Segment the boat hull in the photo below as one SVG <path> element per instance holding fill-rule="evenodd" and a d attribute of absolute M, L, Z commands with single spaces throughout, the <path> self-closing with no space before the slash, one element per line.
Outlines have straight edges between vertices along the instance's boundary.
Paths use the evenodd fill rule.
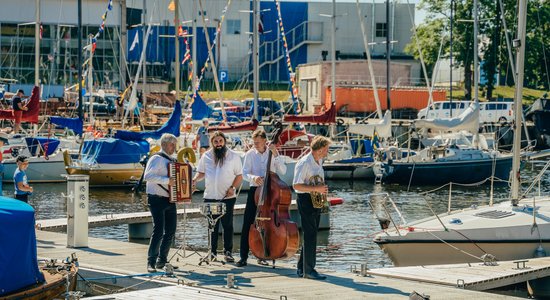
<path fill-rule="evenodd" d="M 42 157 L 38 158 L 34 157 L 30 158 L 29 166 L 26 172 L 29 183 L 41 183 L 64 182 L 66 181 L 62 175 L 66 174 L 64 162 L 60 154 L 51 157 L 47 160 Z M 4 161 L 4 176 L 2 181 L 5 182 L 13 183 L 13 176 L 17 166 L 15 161 Z"/>
<path fill-rule="evenodd" d="M 493 162 L 497 163 L 494 169 L 494 176 L 505 181 L 509 180 L 509 175 L 512 165 L 512 156 L 494 159 L 466 161 L 432 162 L 427 163 L 423 162 L 393 162 L 384 164 L 385 174 L 383 181 L 387 183 L 409 184 L 416 185 L 439 185 L 446 184 L 450 182 L 464 184 L 468 184 L 481 182 L 492 176 L 493 172 Z"/>
<path fill-rule="evenodd" d="M 335 180 L 365 179 L 371 179 L 375 177 L 374 172 L 372 167 L 374 163 L 363 163 L 359 164 L 324 164 L 323 168 L 325 172 L 325 179 Z"/>
<path fill-rule="evenodd" d="M 78 268 L 73 264 L 68 271 L 64 270 L 52 273 L 52 272 L 45 270 L 41 271 L 45 278 L 45 282 L 44 283 L 32 286 L 18 292 L 3 297 L 0 299 L 9 300 L 21 299 L 34 300 L 44 300 L 65 298 L 61 296 L 67 291 L 67 276 L 69 283 L 69 290 L 72 291 L 76 290 L 76 283 Z"/>
<path fill-rule="evenodd" d="M 89 183 L 91 187 L 114 186 L 127 186 L 140 178 L 143 172 L 143 167 L 138 164 L 125 164 L 122 166 L 118 166 L 115 168 L 110 168 L 103 164 L 101 168 L 89 168 L 67 167 L 66 172 L 70 175 L 89 175 Z"/>

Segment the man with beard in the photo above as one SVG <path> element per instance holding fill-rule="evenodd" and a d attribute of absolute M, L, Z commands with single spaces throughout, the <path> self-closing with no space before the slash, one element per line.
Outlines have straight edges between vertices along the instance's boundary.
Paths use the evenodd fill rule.
<path fill-rule="evenodd" d="M 211 248 L 213 259 L 216 259 L 219 227 L 220 220 L 224 229 L 224 258 L 226 262 L 235 262 L 232 255 L 233 243 L 233 211 L 236 200 L 236 188 L 241 185 L 242 177 L 242 164 L 239 155 L 226 147 L 226 136 L 221 132 L 217 131 L 213 133 L 210 141 L 212 147 L 200 158 L 197 169 L 197 173 L 193 179 L 193 189 L 197 181 L 205 179 L 204 203 L 224 203 L 226 207 L 226 213 L 216 223 L 211 238 Z"/>
<path fill-rule="evenodd" d="M 299 260 L 297 266 L 297 272 L 298 276 L 317 280 L 323 280 L 327 277 L 320 274 L 315 270 L 316 260 L 317 235 L 320 219 L 321 208 L 314 208 L 310 192 L 316 192 L 325 195 L 328 191 L 328 186 L 324 184 L 317 185 L 313 182 L 314 178 L 319 177 L 324 183 L 324 171 L 322 165 L 322 159 L 327 156 L 330 143 L 329 139 L 323 136 L 318 135 L 313 138 L 310 146 L 311 152 L 300 159 L 296 164 L 295 169 L 293 183 L 293 187 L 297 195 L 297 202 L 302 224 L 303 236 L 303 244 Z"/>
<path fill-rule="evenodd" d="M 253 143 L 254 147 L 245 154 L 243 170 L 243 178 L 250 183 L 250 188 L 248 194 L 244 215 L 240 244 L 240 259 L 235 265 L 241 267 L 246 266 L 249 252 L 249 244 L 248 240 L 250 227 L 254 222 L 257 208 L 255 202 L 255 193 L 258 187 L 264 185 L 264 178 L 266 174 L 268 157 L 270 151 L 274 154 L 271 162 L 270 171 L 282 174 L 286 173 L 286 166 L 278 152 L 274 144 L 267 146 L 267 137 L 266 132 L 262 129 L 257 129 L 252 135 Z M 258 263 L 263 265 L 268 264 L 263 260 L 258 260 Z"/>

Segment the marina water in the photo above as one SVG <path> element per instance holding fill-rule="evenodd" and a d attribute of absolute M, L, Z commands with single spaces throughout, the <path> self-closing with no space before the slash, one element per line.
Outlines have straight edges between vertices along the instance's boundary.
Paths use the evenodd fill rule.
<path fill-rule="evenodd" d="M 388 193 L 402 212 L 408 222 L 433 215 L 425 202 L 429 202 L 436 214 L 447 211 L 449 187 L 445 187 L 426 195 L 421 194 L 437 188 L 433 186 L 411 187 L 408 192 L 406 186 L 392 185 L 376 185 L 370 180 L 356 181 L 352 183 L 348 181 L 329 181 L 330 196 L 343 198 L 345 203 L 331 208 L 330 214 L 331 230 L 321 231 L 318 237 L 318 247 L 317 264 L 320 268 L 338 271 L 348 271 L 351 265 L 366 263 L 369 268 L 392 266 L 391 260 L 372 241 L 373 236 L 381 230 L 377 220 L 367 202 L 367 193 Z M 145 194 L 138 198 L 127 188 L 92 188 L 90 195 L 90 215 L 103 215 L 147 211 Z M 34 193 L 30 199 L 30 204 L 36 209 L 36 220 L 66 217 L 66 205 L 61 193 L 66 193 L 66 184 L 58 183 L 56 184 L 34 184 Z M 176 235 L 176 247 L 181 246 L 185 237 L 188 245 L 195 250 L 207 251 L 207 226 L 204 218 L 187 219 L 187 226 L 183 225 L 183 220 L 179 220 Z M 488 204 L 490 192 L 490 183 L 482 186 L 471 186 L 467 187 L 453 186 L 452 192 L 453 196 L 452 209 L 457 209 Z M 90 236 L 127 241 L 128 237 L 127 224 L 109 227 L 90 228 Z M 523 182 L 528 183 L 543 166 L 544 162 L 527 163 L 522 172 Z M 499 184 L 494 187 L 494 202 L 506 201 L 509 194 L 509 188 L 507 184 Z M 194 193 L 191 207 L 202 204 L 202 193 Z M 542 185 L 543 193 L 550 189 L 550 177 L 546 175 Z M 4 195 L 12 196 L 13 185 L 4 183 Z M 246 192 L 241 192 L 236 203 L 246 203 Z M 237 255 L 240 236 L 234 235 L 234 251 Z M 131 242 L 148 243 L 148 240 L 132 240 Z"/>

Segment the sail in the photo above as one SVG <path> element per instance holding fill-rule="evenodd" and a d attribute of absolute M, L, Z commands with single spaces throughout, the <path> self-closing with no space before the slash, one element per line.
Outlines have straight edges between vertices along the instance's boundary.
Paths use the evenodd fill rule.
<path fill-rule="evenodd" d="M 427 128 L 432 130 L 432 132 L 440 132 L 457 131 L 464 130 L 468 131 L 472 133 L 476 133 L 479 128 L 479 104 L 476 102 L 474 102 L 463 112 L 458 116 L 453 118 L 429 119 L 415 120 L 414 124 L 418 129 L 423 128 Z"/>
<path fill-rule="evenodd" d="M 195 96 L 195 98 L 192 104 L 191 103 L 192 115 L 192 119 L 195 120 L 202 120 L 203 118 L 207 118 L 211 115 L 211 110 L 200 96 L 198 92 L 197 92 Z"/>
<path fill-rule="evenodd" d="M 56 116 L 50 116 L 50 123 L 54 124 L 61 127 L 71 129 L 74 133 L 78 135 L 82 135 L 83 131 L 83 120 L 77 117 L 78 118 L 68 118 Z"/>
<path fill-rule="evenodd" d="M 40 90 L 38 86 L 35 86 L 32 91 L 31 96 L 27 105 L 28 109 L 27 111 L 23 111 L 22 117 L 22 121 L 32 123 L 38 123 L 39 105 Z M 15 117 L 11 108 L 7 110 L 0 110 L 0 119 L 9 119 L 13 120 Z"/>
<path fill-rule="evenodd" d="M 180 135 L 180 123 L 182 114 L 181 105 L 180 101 L 176 101 L 172 112 L 169 119 L 162 127 L 155 131 L 137 132 L 122 130 L 118 130 L 115 134 L 115 138 L 123 140 L 132 141 L 143 140 L 147 138 L 158 139 L 165 133 L 170 133 L 176 136 L 176 137 Z"/>
<path fill-rule="evenodd" d="M 318 114 L 308 115 L 285 115 L 283 119 L 284 122 L 295 123 L 336 123 L 336 105 L 333 103 L 331 103 L 331 107 L 326 111 L 322 113 Z"/>
<path fill-rule="evenodd" d="M 366 124 L 350 124 L 348 130 L 349 134 L 350 133 L 367 136 L 374 136 L 376 132 L 379 137 L 388 138 L 392 137 L 391 126 L 391 111 L 387 110 L 383 118 L 384 119 L 374 121 L 374 122 Z"/>

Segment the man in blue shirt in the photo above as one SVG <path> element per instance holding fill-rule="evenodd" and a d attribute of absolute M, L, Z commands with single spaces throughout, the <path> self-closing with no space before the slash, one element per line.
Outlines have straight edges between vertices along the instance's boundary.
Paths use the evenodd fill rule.
<path fill-rule="evenodd" d="M 28 203 L 28 197 L 33 191 L 33 187 L 29 186 L 27 176 L 25 171 L 28 167 L 29 163 L 27 156 L 21 155 L 17 157 L 16 162 L 18 166 L 14 173 L 14 176 L 15 198 L 22 201 Z"/>
<path fill-rule="evenodd" d="M 199 127 L 196 138 L 195 142 L 199 141 L 200 145 L 200 155 L 201 157 L 203 153 L 209 149 L 210 145 L 210 137 L 208 133 L 208 119 L 203 119 L 203 126 Z"/>

